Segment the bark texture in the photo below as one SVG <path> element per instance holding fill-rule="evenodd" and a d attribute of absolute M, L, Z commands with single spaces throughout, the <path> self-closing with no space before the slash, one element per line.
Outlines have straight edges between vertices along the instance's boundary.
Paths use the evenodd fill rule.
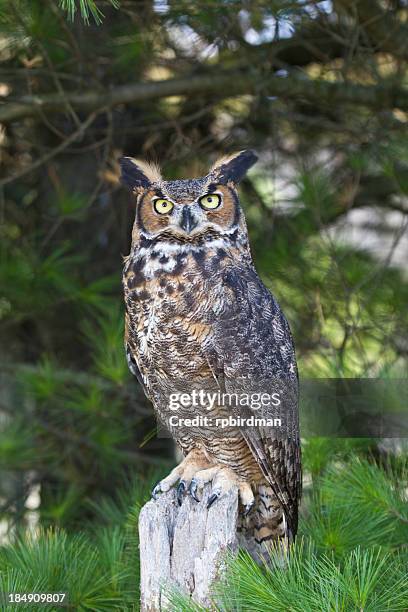
<path fill-rule="evenodd" d="M 155 501 L 149 501 L 141 510 L 139 521 L 141 572 L 141 612 L 171 609 L 168 600 L 169 590 L 177 589 L 192 597 L 196 602 L 209 607 L 214 605 L 212 593 L 214 587 L 224 571 L 226 550 L 237 552 L 238 548 L 238 497 L 237 490 L 233 490 L 219 499 L 211 508 L 207 510 L 207 501 L 212 487 L 206 486 L 199 504 L 189 496 L 185 497 L 182 506 L 178 506 L 175 489 L 163 494 Z"/>
<path fill-rule="evenodd" d="M 220 72 L 217 68 L 217 72 L 190 76 L 186 78 L 171 79 L 154 82 L 143 82 L 119 85 L 109 90 L 94 90 L 23 96 L 0 106 L 0 122 L 6 124 L 27 117 L 36 116 L 40 118 L 45 114 L 65 112 L 71 109 L 78 111 L 100 111 L 124 104 L 134 104 L 174 96 L 187 96 L 216 94 L 221 99 L 238 95 L 254 95 L 258 94 L 281 97 L 285 99 L 299 99 L 320 105 L 326 104 L 331 108 L 339 104 L 361 105 L 376 110 L 398 108 L 404 111 L 408 110 L 408 89 L 391 82 L 385 82 L 374 85 L 364 85 L 348 82 L 333 82 L 322 79 L 311 79 L 304 76 L 292 74 L 284 78 L 263 72 L 243 70 Z"/>

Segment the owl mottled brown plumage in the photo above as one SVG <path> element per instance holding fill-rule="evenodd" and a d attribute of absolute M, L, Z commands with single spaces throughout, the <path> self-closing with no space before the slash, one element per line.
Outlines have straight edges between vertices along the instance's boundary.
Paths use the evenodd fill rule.
<path fill-rule="evenodd" d="M 123 278 L 126 309 L 125 347 L 130 370 L 136 375 L 153 404 L 160 421 L 164 423 L 183 452 L 184 459 L 153 491 L 154 496 L 178 483 L 178 497 L 181 504 L 184 494 L 190 494 L 199 501 L 198 491 L 207 482 L 213 483 L 209 505 L 232 486 L 238 486 L 243 509 L 242 526 L 246 539 L 252 539 L 255 553 L 263 554 L 276 541 L 291 541 L 296 534 L 301 482 L 296 360 L 289 326 L 277 302 L 261 282 L 253 265 L 244 215 L 239 203 L 236 186 L 257 158 L 250 150 L 218 160 L 206 176 L 196 179 L 165 181 L 156 166 L 126 157 L 121 160 L 122 180 L 136 196 L 136 213 L 130 254 L 125 259 Z M 224 406 L 221 401 L 212 406 L 179 406 L 178 418 L 201 414 L 242 416 L 241 421 L 224 428 L 214 427 L 214 423 L 179 427 L 168 399 L 176 392 L 192 393 L 193 389 L 241 396 L 246 392 L 278 390 L 283 428 L 263 425 L 246 426 L 245 416 L 253 412 L 250 407 Z"/>

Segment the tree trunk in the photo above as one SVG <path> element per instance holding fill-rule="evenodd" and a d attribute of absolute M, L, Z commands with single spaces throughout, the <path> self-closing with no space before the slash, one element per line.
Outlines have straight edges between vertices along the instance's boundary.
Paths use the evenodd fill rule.
<path fill-rule="evenodd" d="M 225 569 L 225 554 L 228 549 L 236 554 L 238 547 L 237 525 L 238 521 L 238 495 L 236 489 L 223 496 L 207 510 L 207 501 L 212 488 L 208 484 L 204 490 L 201 501 L 197 502 L 189 495 L 185 496 L 181 508 L 177 502 L 175 489 L 161 495 L 156 501 L 149 501 L 141 510 L 139 524 L 141 570 L 141 612 L 165 610 L 169 609 L 167 596 L 170 591 L 176 589 L 191 597 L 197 602 L 205 606 L 213 605 L 212 591 L 215 584 Z"/>

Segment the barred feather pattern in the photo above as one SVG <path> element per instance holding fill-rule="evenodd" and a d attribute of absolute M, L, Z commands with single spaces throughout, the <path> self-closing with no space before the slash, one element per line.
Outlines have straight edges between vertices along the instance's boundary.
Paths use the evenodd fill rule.
<path fill-rule="evenodd" d="M 277 302 L 261 281 L 252 262 L 244 216 L 233 184 L 222 185 L 224 208 L 232 207 L 226 228 L 220 222 L 207 222 L 192 235 L 184 236 L 170 226 L 151 236 L 136 217 L 131 252 L 125 260 L 123 281 L 126 309 L 125 347 L 129 366 L 142 385 L 160 420 L 168 429 L 185 456 L 194 449 L 201 449 L 206 461 L 231 468 L 238 478 L 250 484 L 255 495 L 255 508 L 241 523 L 241 530 L 253 544 L 252 554 L 259 558 L 273 545 L 284 540 L 289 543 L 296 535 L 301 487 L 301 468 L 298 414 L 298 384 L 295 354 L 289 326 Z M 177 427 L 171 425 L 170 418 L 174 413 L 169 406 L 169 396 L 176 391 L 191 393 L 192 389 L 238 393 L 272 388 L 280 390 L 282 399 L 280 410 L 285 422 L 282 432 L 274 428 L 232 426 L 222 431 L 209 427 Z M 159 182 L 160 195 L 188 207 L 214 182 L 217 170 L 213 168 L 208 176 L 194 180 Z M 176 415 L 181 418 L 208 414 L 208 406 L 194 409 L 181 407 Z M 222 405 L 215 405 L 213 415 L 232 414 Z M 227 161 L 223 160 L 223 177 L 228 170 Z M 233 411 L 234 416 L 242 416 L 242 409 Z M 224 210 L 221 219 L 227 219 L 228 210 Z"/>

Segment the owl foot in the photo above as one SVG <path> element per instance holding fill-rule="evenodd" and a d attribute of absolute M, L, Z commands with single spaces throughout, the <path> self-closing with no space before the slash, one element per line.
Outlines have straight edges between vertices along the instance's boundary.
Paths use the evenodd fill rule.
<path fill-rule="evenodd" d="M 179 475 L 175 473 L 176 467 L 166 478 L 158 482 L 152 490 L 151 492 L 151 496 L 155 501 L 159 494 L 169 491 L 172 486 L 180 479 Z"/>
<path fill-rule="evenodd" d="M 179 483 L 177 487 L 177 500 L 179 505 L 181 505 L 185 494 L 188 490 L 190 494 L 191 481 L 194 474 L 200 472 L 204 472 L 205 470 L 210 464 L 202 452 L 202 451 L 196 449 L 190 452 L 179 465 L 174 468 L 167 477 L 160 481 L 153 489 L 151 495 L 153 499 L 156 499 L 160 493 L 164 493 L 168 491 L 177 483 Z"/>
<path fill-rule="evenodd" d="M 195 500 L 199 503 L 200 499 L 198 496 L 198 489 L 203 489 L 204 485 L 214 480 L 215 476 L 220 470 L 219 466 L 214 466 L 203 470 L 197 471 L 191 480 L 188 492 Z"/>
<path fill-rule="evenodd" d="M 221 496 L 229 492 L 234 487 L 238 488 L 240 500 L 244 510 L 244 517 L 250 512 L 254 505 L 255 501 L 251 486 L 248 482 L 240 480 L 238 476 L 229 468 L 217 465 L 213 467 L 197 472 L 191 480 L 188 492 L 196 501 L 200 501 L 198 494 L 198 490 L 203 488 L 205 484 L 212 482 L 212 492 L 207 501 L 207 508 L 210 508 L 217 500 Z"/>
<path fill-rule="evenodd" d="M 246 481 L 240 480 L 239 476 L 230 468 L 223 465 L 211 465 L 208 460 L 200 450 L 192 450 L 179 465 L 172 470 L 168 476 L 155 485 L 152 491 L 152 498 L 157 499 L 158 494 L 168 492 L 172 487 L 178 483 L 177 488 L 177 501 L 180 507 L 186 493 L 192 496 L 195 501 L 199 502 L 200 498 L 198 492 L 208 483 L 212 482 L 212 491 L 207 501 L 207 508 L 209 508 L 223 495 L 229 492 L 232 488 L 237 487 L 245 516 L 250 512 L 254 504 L 254 496 L 250 484 Z"/>

